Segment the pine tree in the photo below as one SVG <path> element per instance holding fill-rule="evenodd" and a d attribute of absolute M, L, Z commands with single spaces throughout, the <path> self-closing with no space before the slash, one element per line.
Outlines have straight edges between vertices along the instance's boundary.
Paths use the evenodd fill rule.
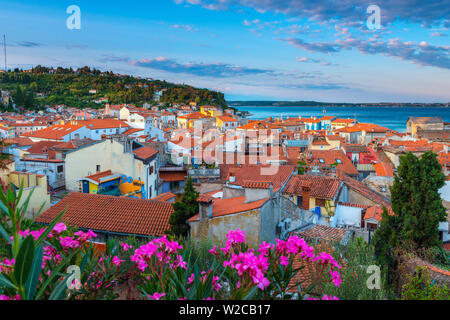
<path fill-rule="evenodd" d="M 184 190 L 184 194 L 181 202 L 177 202 L 173 204 L 174 211 L 169 219 L 169 223 L 171 227 L 169 233 L 175 236 L 187 237 L 189 232 L 189 226 L 187 220 L 194 216 L 194 215 L 198 214 L 199 210 L 197 199 L 199 194 L 195 189 L 191 177 L 189 177 L 186 182 Z"/>
<path fill-rule="evenodd" d="M 442 203 L 439 191 L 445 184 L 445 177 L 442 173 L 436 154 L 432 152 L 425 152 L 420 160 L 410 152 L 400 158 L 400 164 L 391 189 L 391 198 L 393 215 L 388 215 L 387 210 L 383 212 L 381 224 L 374 236 L 374 241 L 377 255 L 381 262 L 387 262 L 389 252 L 407 245 L 416 248 L 428 248 L 442 245 L 439 240 L 439 222 L 446 220 L 446 211 Z"/>

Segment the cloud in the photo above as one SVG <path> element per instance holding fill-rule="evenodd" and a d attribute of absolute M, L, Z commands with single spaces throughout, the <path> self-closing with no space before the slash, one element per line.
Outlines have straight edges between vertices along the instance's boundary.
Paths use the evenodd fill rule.
<path fill-rule="evenodd" d="M 159 57 L 155 58 L 146 58 L 139 60 L 131 60 L 127 61 L 129 65 L 140 67 L 154 69 L 174 73 L 182 73 L 205 77 L 211 77 L 220 78 L 238 76 L 272 74 L 273 70 L 250 68 L 221 63 L 198 63 L 194 62 L 184 63 L 180 63 L 173 59 L 164 57 Z"/>
<path fill-rule="evenodd" d="M 434 32 L 430 34 L 432 35 L 430 36 L 435 37 L 446 37 L 449 35 L 439 32 Z"/>
<path fill-rule="evenodd" d="M 378 41 L 376 37 L 366 40 L 358 39 L 348 36 L 347 38 L 335 40 L 334 42 L 313 42 L 307 43 L 300 39 L 289 38 L 278 40 L 286 41 L 296 47 L 309 52 L 316 52 L 332 54 L 344 50 L 351 50 L 355 48 L 362 54 L 381 54 L 392 57 L 411 62 L 420 66 L 432 66 L 446 69 L 450 69 L 450 46 L 439 46 L 431 45 L 423 41 L 419 44 L 411 42 L 403 42 L 398 39 L 391 39 L 387 41 Z"/>
<path fill-rule="evenodd" d="M 122 57 L 111 55 L 103 55 L 101 59 L 99 59 L 99 61 L 104 63 L 107 62 L 126 62 L 126 63 L 130 61 L 130 58 L 128 57 Z"/>
<path fill-rule="evenodd" d="M 308 83 L 306 84 L 291 84 L 281 85 L 279 86 L 284 88 L 291 89 L 297 89 L 316 90 L 336 90 L 349 89 L 348 87 L 341 84 L 333 83 L 324 83 L 314 84 Z"/>
<path fill-rule="evenodd" d="M 41 47 L 45 45 L 43 44 L 31 41 L 19 41 L 21 42 L 17 42 L 17 46 L 26 47 L 30 47 L 28 48 L 35 47 Z"/>
<path fill-rule="evenodd" d="M 198 30 L 198 29 L 191 25 L 185 25 L 175 24 L 170 26 L 173 28 L 178 29 L 183 29 L 189 32 L 197 32 Z"/>
<path fill-rule="evenodd" d="M 243 23 L 246 26 L 251 26 L 252 24 L 256 24 L 260 23 L 260 20 L 259 19 L 255 19 L 251 21 L 248 21 L 246 18 Z"/>
<path fill-rule="evenodd" d="M 295 38 L 287 38 L 285 39 L 279 39 L 277 40 L 285 41 L 292 45 L 296 47 L 312 53 L 312 52 L 331 53 L 338 52 L 339 50 L 339 46 L 333 43 L 319 42 L 315 42 L 307 43 L 302 40 L 303 39 Z"/>
<path fill-rule="evenodd" d="M 175 0 L 176 3 L 180 4 L 184 3 L 194 5 L 200 5 L 207 9 L 214 10 L 226 10 L 230 8 L 241 7 L 250 7 L 262 13 L 268 11 L 274 12 L 296 17 L 307 18 L 323 22 L 328 22 L 336 19 L 347 22 L 366 20 L 369 15 L 366 11 L 368 6 L 374 3 L 372 0 L 317 0 L 315 1 L 303 0 L 196 0 Z M 399 1 L 383 0 L 379 0 L 375 2 L 381 9 L 381 19 L 382 23 L 392 23 L 397 19 L 410 22 L 423 24 L 427 26 L 441 24 L 448 27 L 450 24 L 450 7 L 447 0 L 438 0 L 434 1 L 422 0 Z"/>

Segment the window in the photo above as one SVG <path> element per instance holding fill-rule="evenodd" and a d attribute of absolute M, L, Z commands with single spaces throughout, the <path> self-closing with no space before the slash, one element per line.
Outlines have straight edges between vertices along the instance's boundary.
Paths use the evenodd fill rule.
<path fill-rule="evenodd" d="M 340 159 L 336 159 L 336 161 L 338 164 L 342 164 L 342 161 Z"/>
<path fill-rule="evenodd" d="M 321 163 L 325 163 L 324 159 L 320 158 L 319 161 Z"/>
<path fill-rule="evenodd" d="M 316 206 L 322 207 L 325 207 L 325 199 L 316 198 L 316 202 L 315 200 Z"/>
<path fill-rule="evenodd" d="M 57 173 L 59 173 L 63 172 L 63 167 L 64 169 L 63 165 L 61 165 L 57 167 Z"/>
<path fill-rule="evenodd" d="M 101 170 L 101 166 L 100 165 L 96 165 L 96 172 L 100 172 Z"/>

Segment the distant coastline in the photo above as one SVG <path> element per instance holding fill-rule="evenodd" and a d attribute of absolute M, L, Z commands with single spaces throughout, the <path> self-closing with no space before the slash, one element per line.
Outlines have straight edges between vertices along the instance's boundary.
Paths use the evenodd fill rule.
<path fill-rule="evenodd" d="M 227 105 L 234 107 L 372 107 L 390 107 L 409 108 L 413 107 L 422 108 L 430 108 L 435 107 L 442 108 L 446 108 L 450 107 L 450 103 L 403 103 L 394 102 L 378 103 L 330 103 L 311 101 L 227 101 Z"/>

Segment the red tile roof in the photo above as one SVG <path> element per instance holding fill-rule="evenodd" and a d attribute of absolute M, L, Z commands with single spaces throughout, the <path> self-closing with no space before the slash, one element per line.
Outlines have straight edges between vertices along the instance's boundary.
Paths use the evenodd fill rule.
<path fill-rule="evenodd" d="M 375 171 L 377 176 L 388 176 L 393 177 L 393 170 L 391 166 L 390 165 L 383 162 L 380 162 L 374 165 L 374 167 Z"/>
<path fill-rule="evenodd" d="M 136 149 L 133 152 L 137 158 L 144 160 L 146 160 L 152 157 L 158 153 L 158 151 L 147 146 L 143 146 L 143 147 Z"/>
<path fill-rule="evenodd" d="M 124 197 L 78 193 L 71 193 L 55 205 L 40 215 L 35 222 L 48 224 L 60 213 L 66 209 L 61 221 L 71 226 L 98 231 L 113 232 L 127 234 L 154 236 L 162 236 L 170 227 L 168 221 L 174 209 L 170 203 L 158 201 L 136 199 Z"/>
<path fill-rule="evenodd" d="M 58 144 L 58 142 L 52 141 L 40 141 L 35 143 L 26 151 L 29 152 L 31 154 L 47 154 L 50 148 Z"/>
<path fill-rule="evenodd" d="M 223 122 L 237 122 L 237 120 L 229 116 L 217 116 L 216 118 L 222 121 Z"/>
<path fill-rule="evenodd" d="M 297 232 L 293 232 L 302 238 L 313 239 L 318 239 L 326 241 L 336 241 L 338 242 L 342 240 L 344 236 L 347 232 L 347 230 L 323 225 L 314 225 L 313 227 Z"/>
<path fill-rule="evenodd" d="M 367 209 L 365 214 L 364 216 L 364 220 L 373 219 L 378 220 L 376 221 L 381 222 L 382 218 L 383 208 L 379 206 L 372 206 Z M 393 214 L 391 207 L 387 207 L 389 216 L 390 215 L 394 215 Z"/>
<path fill-rule="evenodd" d="M 151 200 L 167 202 L 172 199 L 176 198 L 176 195 L 170 192 L 168 192 L 159 195 L 151 199 Z"/>
<path fill-rule="evenodd" d="M 129 128 L 130 126 L 125 122 L 120 120 L 112 119 L 91 119 L 93 120 L 88 120 L 78 121 L 78 124 L 84 126 L 89 129 L 94 130 L 100 129 L 119 128 Z"/>
<path fill-rule="evenodd" d="M 159 178 L 165 182 L 182 181 L 184 181 L 187 175 L 186 171 L 159 171 Z"/>
<path fill-rule="evenodd" d="M 302 195 L 303 193 L 302 188 L 306 183 L 310 183 L 310 196 L 315 198 L 326 199 L 334 199 L 339 190 L 339 187 L 341 183 L 340 179 L 332 177 L 325 176 L 305 175 L 295 175 L 289 181 L 284 192 L 289 194 Z"/>
<path fill-rule="evenodd" d="M 36 131 L 32 133 L 24 134 L 24 136 L 28 136 L 34 138 L 50 139 L 57 140 L 63 140 L 64 137 L 77 130 L 83 127 L 82 125 L 77 125 L 66 124 L 62 125 L 55 125 Z"/>
<path fill-rule="evenodd" d="M 100 183 L 100 179 L 103 178 L 113 175 L 112 171 L 110 170 L 102 172 L 101 172 L 85 177 L 88 179 L 90 179 L 99 183 Z"/>
<path fill-rule="evenodd" d="M 366 198 L 382 206 L 390 207 L 390 203 L 389 200 L 379 193 L 373 190 L 367 186 L 360 182 L 347 176 L 344 176 L 343 179 L 344 183 L 348 186 L 348 188 L 355 190 Z"/>
<path fill-rule="evenodd" d="M 270 181 L 259 181 L 245 180 L 243 181 L 242 182 L 242 186 L 243 188 L 258 189 L 269 189 L 272 184 Z"/>
<path fill-rule="evenodd" d="M 286 182 L 293 172 L 296 167 L 288 165 L 278 166 L 254 165 L 231 166 L 221 165 L 221 178 L 223 177 L 228 181 L 230 176 L 231 175 L 235 177 L 235 181 L 229 183 L 233 185 L 238 185 L 242 186 L 243 182 L 246 181 L 246 183 L 251 182 L 271 182 L 275 191 L 282 186 Z"/>
<path fill-rule="evenodd" d="M 260 208 L 268 201 L 268 198 L 248 203 L 245 203 L 246 199 L 245 195 L 240 197 L 231 198 L 225 199 L 214 199 L 210 198 L 213 202 L 213 218 L 227 215 L 250 211 Z M 199 216 L 198 214 L 188 220 L 190 222 L 199 221 Z"/>
<path fill-rule="evenodd" d="M 5 139 L 3 140 L 5 144 L 13 144 L 19 146 L 30 146 L 34 144 L 34 143 L 30 138 L 24 137 L 15 137 L 17 138 L 9 139 Z"/>
<path fill-rule="evenodd" d="M 131 128 L 126 131 L 121 134 L 123 135 L 129 135 L 139 132 L 143 131 L 145 129 Z"/>
<path fill-rule="evenodd" d="M 357 175 L 359 174 L 353 164 L 350 160 L 342 151 L 338 150 L 311 150 L 312 160 L 311 158 L 311 163 L 320 166 L 328 167 L 336 163 L 338 159 L 342 162 L 335 167 L 339 170 L 346 174 L 351 175 Z M 323 159 L 324 163 L 320 162 L 320 159 Z"/>

